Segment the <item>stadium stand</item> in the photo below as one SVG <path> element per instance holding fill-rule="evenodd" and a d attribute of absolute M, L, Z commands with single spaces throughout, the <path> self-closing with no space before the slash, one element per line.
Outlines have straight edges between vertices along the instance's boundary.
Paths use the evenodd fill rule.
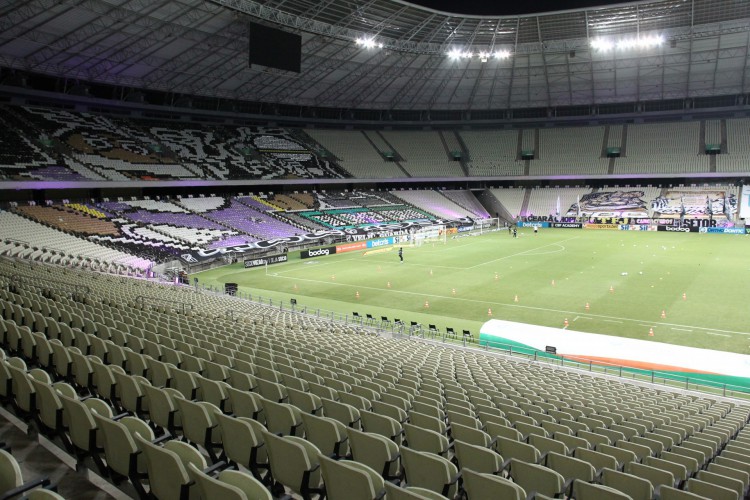
<path fill-rule="evenodd" d="M 506 188 L 502 189 L 491 189 L 491 194 L 496 197 L 506 209 L 512 218 L 522 214 L 523 206 L 527 191 L 525 188 Z"/>
<path fill-rule="evenodd" d="M 490 218 L 490 215 L 487 211 L 481 204 L 471 191 L 467 190 L 443 190 L 439 192 L 449 200 L 465 209 L 470 213 L 472 217 L 483 218 Z"/>
<path fill-rule="evenodd" d="M 558 199 L 559 199 L 560 207 L 559 215 L 564 216 L 566 215 L 570 206 L 576 203 L 579 196 L 583 196 L 592 190 L 588 187 L 559 187 L 557 188 L 535 188 L 530 190 L 528 205 L 523 215 L 528 216 L 557 216 Z"/>
<path fill-rule="evenodd" d="M 727 145 L 726 155 L 723 150 L 721 154 L 716 156 L 716 165 L 717 171 L 724 172 L 747 172 L 750 168 L 750 147 L 746 138 L 750 135 L 750 119 L 726 119 Z"/>
<path fill-rule="evenodd" d="M 565 174 L 591 174 L 602 175 L 607 174 L 609 159 L 602 157 L 602 145 L 604 140 L 605 126 L 584 126 L 583 127 L 549 128 L 539 129 L 539 151 L 535 151 L 534 159 L 530 161 L 529 175 L 538 175 L 545 176 Z"/>
<path fill-rule="evenodd" d="M 748 490 L 747 438 L 750 406 L 730 400 L 632 384 L 622 380 L 478 351 L 377 336 L 360 326 L 348 325 L 229 297 L 84 272 L 56 274 L 58 281 L 50 284 L 47 265 L 31 265 L 0 259 L 1 348 L 0 369 L 3 408 L 40 432 L 99 478 L 107 473 L 125 494 L 142 497 L 165 486 L 160 476 L 168 475 L 176 491 L 220 487 L 222 482 L 262 493 L 266 483 L 274 496 L 296 492 L 305 496 L 337 480 L 328 474 L 311 475 L 322 449 L 340 449 L 347 435 L 353 455 L 339 461 L 379 482 L 395 478 L 403 486 L 422 487 L 436 494 L 497 490 L 475 478 L 470 485 L 458 480 L 457 474 L 496 473 L 494 481 L 511 482 L 520 491 L 559 497 L 575 479 L 594 482 L 595 495 L 614 491 L 630 495 L 660 487 L 693 491 L 712 497 L 726 487 L 737 498 Z M 186 479 L 222 467 L 225 453 L 240 471 L 223 470 L 211 486 Z M 101 434 L 103 447 L 92 446 L 92 435 Z M 241 441 L 250 447 L 242 451 L 231 444 Z M 437 424 L 433 432 L 425 428 L 430 418 Z M 235 311 L 231 320 L 224 311 Z"/>
<path fill-rule="evenodd" d="M 470 155 L 468 169 L 470 176 L 512 176 L 524 174 L 524 162 L 517 160 L 517 156 L 518 130 L 495 130 L 493 131 L 460 131 L 459 135 L 466 145 Z"/>
<path fill-rule="evenodd" d="M 407 191 L 402 190 L 400 191 L 392 191 L 391 193 L 408 203 L 440 218 L 451 220 L 467 217 L 477 217 L 472 212 L 450 200 L 439 191 L 433 190 Z"/>
<path fill-rule="evenodd" d="M 338 164 L 356 178 L 393 178 L 406 177 L 406 173 L 393 162 L 387 162 L 368 140 L 362 132 L 356 131 L 327 130 L 315 129 L 305 129 L 305 132 L 338 158 Z"/>
<path fill-rule="evenodd" d="M 449 159 L 449 153 L 438 132 L 434 131 L 384 131 L 381 136 L 397 151 L 401 158 L 400 165 L 413 177 L 464 177 L 460 163 Z"/>
<path fill-rule="evenodd" d="M 710 172 L 710 164 L 709 157 L 700 151 L 699 133 L 700 129 L 700 122 L 696 121 L 689 122 L 671 122 L 655 124 L 636 124 L 627 126 L 627 143 L 625 155 L 615 160 L 614 174 L 674 173 L 695 172 Z"/>

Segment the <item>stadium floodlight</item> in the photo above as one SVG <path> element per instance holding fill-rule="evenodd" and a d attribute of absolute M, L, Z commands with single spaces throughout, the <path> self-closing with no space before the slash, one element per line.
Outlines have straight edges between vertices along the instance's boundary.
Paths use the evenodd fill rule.
<path fill-rule="evenodd" d="M 382 49 L 384 45 L 381 43 L 376 42 L 374 38 L 358 38 L 356 41 L 357 45 L 362 46 L 367 49 L 378 48 Z"/>
<path fill-rule="evenodd" d="M 497 59 L 506 59 L 510 57 L 511 55 L 510 51 L 506 50 L 499 50 L 495 52 L 494 52 L 493 56 Z"/>
<path fill-rule="evenodd" d="M 646 49 L 656 47 L 662 45 L 665 38 L 661 35 L 651 35 L 649 36 L 640 36 L 623 38 L 616 40 L 597 38 L 591 40 L 590 44 L 593 49 L 604 52 L 609 51 L 614 49 L 621 50 Z"/>
<path fill-rule="evenodd" d="M 466 56 L 464 52 L 459 49 L 454 48 L 450 50 L 447 54 L 450 58 L 456 60 Z"/>

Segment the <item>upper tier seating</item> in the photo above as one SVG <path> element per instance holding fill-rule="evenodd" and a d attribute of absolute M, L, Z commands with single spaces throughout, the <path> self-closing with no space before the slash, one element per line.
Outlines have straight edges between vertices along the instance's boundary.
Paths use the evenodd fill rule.
<path fill-rule="evenodd" d="M 468 149 L 470 157 L 468 168 L 470 176 L 515 176 L 524 174 L 524 162 L 517 159 L 518 130 L 483 130 L 481 131 L 460 131 L 459 133 Z"/>
<path fill-rule="evenodd" d="M 350 173 L 356 178 L 372 179 L 406 177 L 406 175 L 395 163 L 386 161 L 361 132 L 357 131 L 328 130 L 314 129 L 305 129 L 306 133 L 317 141 L 339 159 L 339 165 Z"/>
<path fill-rule="evenodd" d="M 679 173 L 708 172 L 710 165 L 709 157 L 699 151 L 699 140 L 700 122 L 673 122 L 654 124 L 643 124 L 627 125 L 627 141 L 625 156 L 615 159 L 614 174 Z"/>
<path fill-rule="evenodd" d="M 400 165 L 413 177 L 463 177 L 464 175 L 459 162 L 451 161 L 439 134 L 437 131 L 383 131 L 382 135 L 401 157 Z"/>
<path fill-rule="evenodd" d="M 607 173 L 609 159 L 601 157 L 605 126 L 582 126 L 580 127 L 550 128 L 540 128 L 538 132 L 540 137 L 539 146 L 539 151 L 535 151 L 535 158 L 530 161 L 529 175 L 541 175 L 545 176 L 567 174 L 592 174 L 603 175 Z"/>
<path fill-rule="evenodd" d="M 511 217 L 515 217 L 521 214 L 524 198 L 526 194 L 526 188 L 503 188 L 501 189 L 492 189 L 491 191 L 492 195 L 496 197 L 508 212 Z"/>
<path fill-rule="evenodd" d="M 727 154 L 716 155 L 717 171 L 722 172 L 746 172 L 750 171 L 750 141 L 747 140 L 750 136 L 750 119 L 746 118 L 726 119 L 727 141 Z"/>

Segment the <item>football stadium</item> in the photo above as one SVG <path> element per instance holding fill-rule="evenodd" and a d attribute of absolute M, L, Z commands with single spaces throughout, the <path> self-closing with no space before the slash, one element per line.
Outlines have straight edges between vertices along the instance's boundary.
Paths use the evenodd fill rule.
<path fill-rule="evenodd" d="M 437 0 L 207 0 L 10 0 L 0 6 L 0 499 L 329 500 L 424 499 L 741 500 L 750 498 L 750 52 L 750 3 L 743 0 L 650 0 L 622 3 L 594 0 L 502 6 L 493 12 Z"/>

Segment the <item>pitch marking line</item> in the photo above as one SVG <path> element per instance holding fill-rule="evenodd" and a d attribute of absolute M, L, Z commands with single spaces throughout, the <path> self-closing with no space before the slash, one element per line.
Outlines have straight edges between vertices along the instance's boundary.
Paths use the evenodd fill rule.
<path fill-rule="evenodd" d="M 526 250 L 518 253 L 505 256 L 492 260 L 488 261 L 465 268 L 467 270 L 473 269 L 479 267 L 492 263 L 504 260 L 510 258 L 523 255 L 538 250 L 555 245 L 559 245 L 568 241 L 580 238 L 578 236 L 577 236 L 563 240 L 538 247 Z"/>
<path fill-rule="evenodd" d="M 602 321 L 613 323 L 622 323 L 622 321 L 618 320 L 605 319 Z"/>
<path fill-rule="evenodd" d="M 678 328 L 672 327 L 671 329 L 676 331 L 680 331 L 691 332 L 694 331 L 690 329 Z"/>
<path fill-rule="evenodd" d="M 717 333 L 709 332 L 705 332 L 709 335 L 719 336 L 726 337 L 730 337 L 730 335 L 721 334 Z"/>
<path fill-rule="evenodd" d="M 487 304 L 498 307 L 504 307 L 525 309 L 539 311 L 573 315 L 579 313 L 576 311 L 560 310 L 556 309 L 488 301 L 410 291 L 388 290 L 390 292 L 422 297 L 427 297 L 439 299 L 450 299 L 456 301 L 461 301 L 470 303 Z M 299 281 L 340 286 L 345 286 L 362 290 L 372 290 L 381 292 L 385 289 L 378 287 L 340 283 L 302 278 L 296 278 L 284 276 L 277 276 L 277 278 L 284 279 L 294 279 Z M 638 323 L 640 326 L 649 327 L 659 326 L 680 327 L 690 326 L 707 334 L 709 330 L 713 332 L 721 332 L 740 335 L 747 335 L 749 332 L 744 332 L 701 327 L 690 325 L 685 325 L 669 323 L 648 324 Z M 622 322 L 634 322 L 641 321 L 636 319 L 605 315 L 589 314 L 588 317 L 581 317 L 584 319 L 618 320 Z"/>

